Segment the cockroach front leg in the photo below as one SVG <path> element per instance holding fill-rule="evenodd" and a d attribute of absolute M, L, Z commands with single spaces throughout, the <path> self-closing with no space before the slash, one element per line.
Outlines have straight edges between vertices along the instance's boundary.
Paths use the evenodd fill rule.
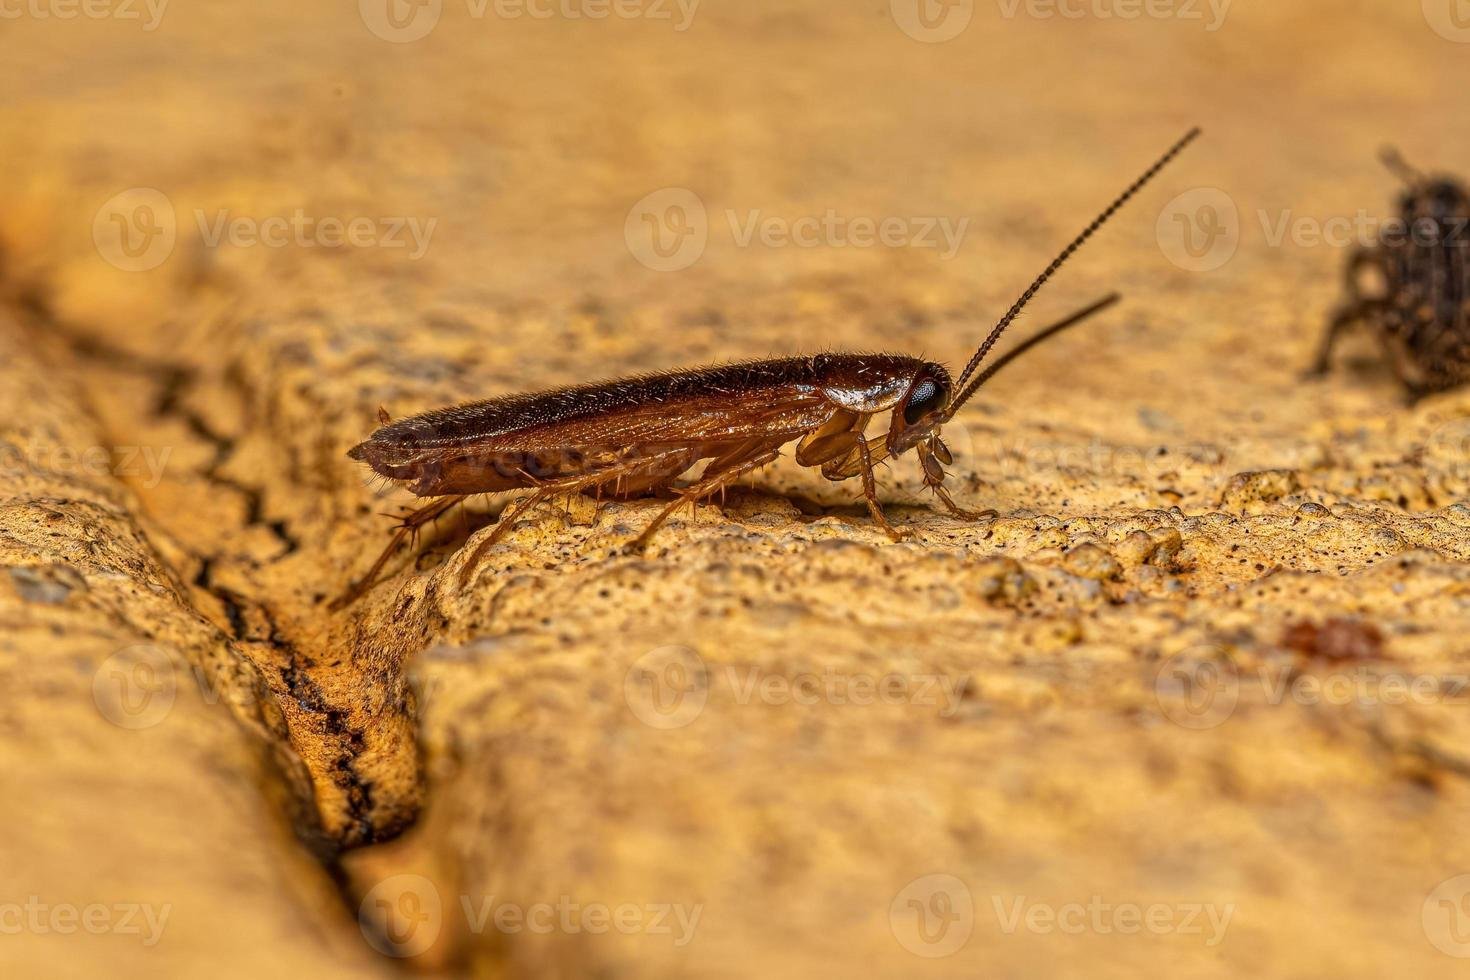
<path fill-rule="evenodd" d="M 925 486 L 934 492 L 952 515 L 966 521 L 978 521 L 991 519 L 999 515 L 995 509 L 973 511 L 960 507 L 952 498 L 943 484 L 946 476 L 944 465 L 952 463 L 953 459 L 947 447 L 937 434 L 929 441 L 919 443 L 916 448 L 923 472 Z"/>
<path fill-rule="evenodd" d="M 467 499 L 467 495 L 452 495 L 440 498 L 408 514 L 397 527 L 392 538 L 367 574 L 361 580 L 349 586 L 346 592 L 329 603 L 328 609 L 338 610 L 354 602 L 369 590 L 376 582 L 380 573 L 387 563 L 401 547 L 406 539 L 416 534 L 421 527 L 437 519 Z"/>

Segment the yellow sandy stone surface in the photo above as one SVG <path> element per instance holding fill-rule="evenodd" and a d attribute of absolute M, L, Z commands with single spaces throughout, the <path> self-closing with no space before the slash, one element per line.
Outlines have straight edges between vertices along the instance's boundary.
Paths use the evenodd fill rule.
<path fill-rule="evenodd" d="M 1373 156 L 1389 140 L 1422 168 L 1470 171 L 1470 136 L 1458 125 L 1470 50 L 1450 4 L 817 3 L 445 3 L 68 5 L 36 0 L 4 22 L 0 63 L 0 671 L 6 679 L 0 949 L 6 975 L 545 975 L 1458 976 L 1470 955 L 1470 508 L 1470 392 L 1408 403 L 1366 337 L 1347 344 L 1327 379 L 1301 377 L 1339 290 L 1348 239 L 1389 213 L 1397 187 Z M 911 456 L 881 472 L 884 507 L 913 536 L 895 544 L 872 525 L 855 491 L 781 459 L 715 505 L 678 513 L 643 556 L 621 552 L 662 503 L 574 501 L 525 514 L 458 588 L 464 562 L 505 501 L 488 500 L 430 530 L 363 601 L 337 612 L 327 604 L 370 564 L 407 497 L 373 481 L 344 454 L 377 423 L 454 401 L 709 361 L 826 349 L 892 349 L 958 363 L 1061 244 L 1191 124 L 1207 133 L 1074 259 L 1019 323 L 1017 337 L 1115 288 L 1126 302 L 1009 368 L 947 427 L 954 495 L 997 519 L 965 523 L 932 509 Z M 1354 655 L 1301 639 L 1329 620 L 1353 621 Z M 894 220 L 899 244 L 854 245 L 857 219 Z"/>

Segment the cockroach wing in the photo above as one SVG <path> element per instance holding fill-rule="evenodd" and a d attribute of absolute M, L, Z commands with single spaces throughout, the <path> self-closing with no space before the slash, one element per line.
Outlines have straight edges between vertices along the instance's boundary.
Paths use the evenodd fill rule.
<path fill-rule="evenodd" d="M 507 490 L 585 475 L 644 456 L 682 469 L 753 439 L 778 442 L 794 439 L 826 422 L 838 408 L 799 372 L 797 359 L 622 380 L 488 400 L 429 412 L 384 426 L 348 454 L 389 478 L 411 483 L 412 491 L 421 495 Z"/>

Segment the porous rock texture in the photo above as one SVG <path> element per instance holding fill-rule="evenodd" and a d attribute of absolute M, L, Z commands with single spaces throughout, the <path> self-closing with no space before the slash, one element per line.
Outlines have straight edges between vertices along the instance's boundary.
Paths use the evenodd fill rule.
<path fill-rule="evenodd" d="M 1385 208 L 1395 187 L 1371 157 L 1390 138 L 1423 165 L 1470 168 L 1470 137 L 1449 126 L 1470 48 L 1442 36 L 1416 5 L 1238 4 L 1216 27 L 1188 17 L 1040 17 L 1028 5 L 975 5 L 969 27 L 941 44 L 906 35 L 895 5 L 783 1 L 699 6 L 693 19 L 533 17 L 444 3 L 423 39 L 387 41 L 370 30 L 372 3 L 169 6 L 153 30 L 120 18 L 8 22 L 0 222 L 0 658 L 6 681 L 4 903 L 170 907 L 158 940 L 30 927 L 0 939 L 7 974 L 228 974 L 661 975 L 1316 976 L 1456 976 L 1470 951 L 1469 869 L 1470 392 L 1408 403 L 1368 342 L 1349 347 L 1326 380 L 1302 379 L 1346 255 L 1280 226 Z M 1190 123 L 1208 133 L 1043 292 L 1018 335 L 1115 287 L 1126 303 L 1008 369 L 947 428 L 955 496 L 1000 517 L 967 524 L 932 508 L 910 457 L 881 473 L 886 511 L 912 537 L 895 544 L 872 525 L 854 490 L 780 460 L 715 505 L 679 512 L 643 556 L 621 551 L 662 503 L 575 500 L 527 513 L 458 587 L 465 560 L 505 503 L 486 500 L 430 529 L 362 601 L 336 611 L 328 603 L 366 570 L 407 498 L 370 480 L 344 453 L 377 422 L 463 399 L 731 358 L 830 348 L 895 349 L 958 362 L 1055 249 Z M 798 246 L 743 234 L 752 221 L 827 215 L 969 220 L 958 248 Z M 701 202 L 707 245 L 689 268 L 660 272 L 639 243 L 636 202 L 670 187 Z M 295 216 L 372 219 L 371 243 L 333 248 L 307 230 L 277 246 L 219 229 Z M 120 192 L 161 193 L 121 217 L 172 230 L 173 248 L 153 267 L 108 245 Z M 1235 252 L 1217 267 L 1170 236 L 1220 194 L 1234 206 Z M 418 256 L 407 220 L 432 228 Z"/>

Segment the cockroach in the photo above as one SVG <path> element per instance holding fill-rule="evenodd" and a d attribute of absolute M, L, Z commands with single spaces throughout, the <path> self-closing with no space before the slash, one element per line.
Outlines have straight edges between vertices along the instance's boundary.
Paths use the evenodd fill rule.
<path fill-rule="evenodd" d="M 1114 304 L 1119 297 L 1114 293 L 1039 332 L 981 371 L 980 366 L 1005 331 L 1047 281 L 1107 220 L 1200 134 L 1196 128 L 1180 139 L 1066 246 L 998 321 L 955 380 L 942 365 L 901 353 L 822 353 L 647 375 L 491 399 L 435 410 L 384 425 L 347 454 L 415 495 L 437 499 L 406 516 L 374 566 L 336 604 L 347 604 L 368 589 L 406 537 L 476 494 L 530 490 L 508 506 L 462 568 L 459 582 L 465 586 L 476 563 L 524 512 L 555 496 L 579 493 L 623 499 L 671 490 L 674 498 L 627 547 L 640 550 L 678 506 L 711 498 L 745 475 L 776 460 L 782 447 L 795 441 L 795 461 L 836 482 L 858 477 L 871 519 L 895 541 L 908 535 L 888 522 L 876 494 L 874 466 L 913 449 L 917 453 L 925 485 L 952 514 L 969 521 L 995 516 L 995 511 L 973 512 L 958 506 L 944 486 L 945 467 L 954 461 L 939 431 L 980 387 L 1027 350 Z M 696 482 L 676 489 L 675 479 L 702 461 L 706 465 Z M 865 436 L 870 419 L 891 411 L 885 434 Z"/>
<path fill-rule="evenodd" d="M 1365 324 L 1375 335 L 1412 400 L 1456 386 L 1470 378 L 1470 220 L 1470 197 L 1462 183 L 1448 176 L 1426 176 L 1408 164 L 1391 147 L 1380 154 L 1384 163 L 1403 183 L 1397 222 L 1385 226 L 1378 242 L 1355 249 L 1345 265 L 1345 299 L 1333 312 L 1311 373 L 1318 375 L 1328 372 L 1334 347 L 1348 327 Z"/>

